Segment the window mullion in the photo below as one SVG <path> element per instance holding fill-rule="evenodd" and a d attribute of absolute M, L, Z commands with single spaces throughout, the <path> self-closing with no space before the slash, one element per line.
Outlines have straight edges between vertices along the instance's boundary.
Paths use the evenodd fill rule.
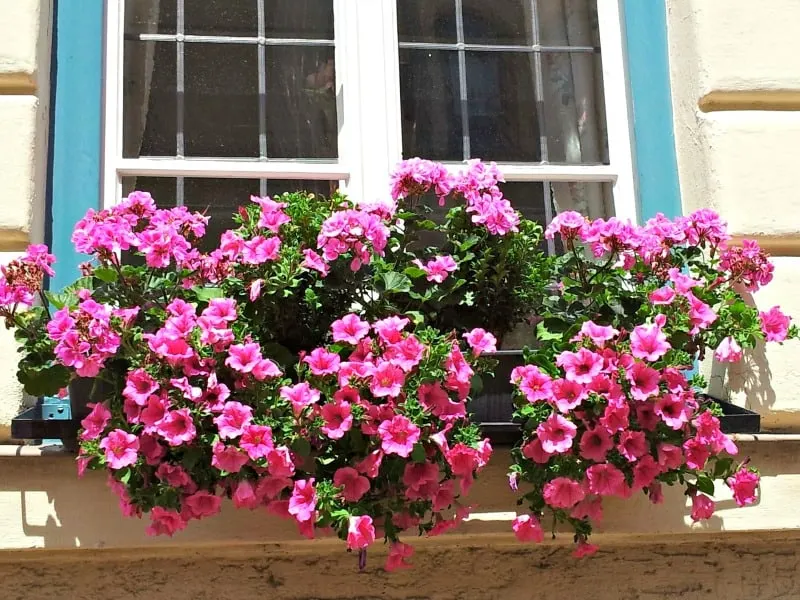
<path fill-rule="evenodd" d="M 106 3 L 103 75 L 103 130 L 100 193 L 100 208 L 115 204 L 121 194 L 121 180 L 116 171 L 116 166 L 122 155 L 123 99 L 123 40 L 125 0 L 110 0 Z"/>
<path fill-rule="evenodd" d="M 634 164 L 632 144 L 632 122 L 629 111 L 628 84 L 625 61 L 625 44 L 622 36 L 623 24 L 620 0 L 598 0 L 597 5 L 598 22 L 602 51 L 602 67 L 609 153 L 609 161 L 619 175 L 614 184 L 613 191 L 616 216 L 623 219 L 630 219 L 636 223 L 639 219 L 639 214 L 634 173 Z"/>
<path fill-rule="evenodd" d="M 374 199 L 386 195 L 388 176 L 401 157 L 399 77 L 399 61 L 397 43 L 395 0 L 336 0 L 337 82 L 343 122 L 340 128 L 340 155 L 351 168 L 351 177 L 345 189 L 355 199 Z"/>

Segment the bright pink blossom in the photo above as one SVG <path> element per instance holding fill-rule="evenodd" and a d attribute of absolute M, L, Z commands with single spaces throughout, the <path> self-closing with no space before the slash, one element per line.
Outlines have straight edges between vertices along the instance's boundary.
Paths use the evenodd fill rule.
<path fill-rule="evenodd" d="M 105 459 L 110 469 L 117 470 L 135 464 L 138 458 L 139 440 L 135 435 L 126 432 L 120 429 L 115 429 L 102 439 L 99 446 L 105 452 Z"/>
<path fill-rule="evenodd" d="M 715 503 L 710 497 L 704 494 L 695 492 L 691 497 L 692 502 L 691 517 L 694 522 L 710 519 L 715 511 Z"/>
<path fill-rule="evenodd" d="M 733 363 L 741 361 L 743 355 L 742 348 L 734 338 L 728 336 L 722 340 L 717 348 L 714 352 L 714 356 L 717 361 Z"/>
<path fill-rule="evenodd" d="M 326 423 L 319 429 L 332 440 L 340 439 L 352 428 L 353 420 L 349 403 L 344 401 L 322 405 L 321 415 Z"/>
<path fill-rule="evenodd" d="M 317 348 L 303 358 L 303 362 L 309 365 L 312 374 L 317 376 L 332 375 L 337 373 L 341 360 L 338 354 L 329 351 L 324 348 Z"/>
<path fill-rule="evenodd" d="M 350 313 L 332 323 L 331 328 L 334 342 L 345 342 L 349 344 L 355 345 L 370 332 L 370 327 L 369 323 L 360 319 L 356 314 Z"/>
<path fill-rule="evenodd" d="M 348 547 L 352 550 L 360 550 L 365 548 L 372 544 L 375 540 L 375 530 L 371 516 L 351 516 L 349 520 L 347 540 Z"/>
<path fill-rule="evenodd" d="M 239 445 L 248 455 L 253 460 L 264 459 L 274 447 L 273 445 L 272 430 L 269 426 L 253 424 L 249 424 L 242 427 L 241 437 L 239 441 Z"/>
<path fill-rule="evenodd" d="M 371 393 L 376 397 L 389 397 L 394 398 L 400 395 L 405 381 L 405 373 L 400 367 L 388 362 L 382 362 L 376 367 L 371 379 L 370 386 Z"/>
<path fill-rule="evenodd" d="M 457 270 L 458 266 L 452 256 L 446 255 L 442 256 L 437 256 L 423 264 L 418 258 L 412 262 L 425 272 L 427 280 L 438 283 L 442 283 L 451 273 Z"/>
<path fill-rule="evenodd" d="M 511 373 L 511 383 L 517 385 L 528 401 L 532 403 L 549 399 L 552 391 L 552 380 L 550 376 L 544 373 L 537 367 L 533 365 L 522 365 L 514 368 Z"/>
<path fill-rule="evenodd" d="M 588 338 L 598 347 L 602 348 L 606 342 L 612 339 L 618 335 L 619 331 L 611 326 L 601 326 L 596 324 L 592 321 L 585 321 L 582 325 L 580 330 L 574 341 L 577 341 L 581 339 Z"/>
<path fill-rule="evenodd" d="M 580 447 L 580 453 L 583 458 L 597 462 L 605 462 L 608 451 L 612 449 L 614 445 L 611 435 L 602 427 L 595 427 L 585 431 L 581 437 L 579 445 Z"/>
<path fill-rule="evenodd" d="M 102 435 L 111 419 L 112 415 L 108 408 L 102 403 L 94 404 L 90 403 L 86 406 L 92 409 L 90 412 L 81 422 L 82 431 L 79 439 L 88 441 L 96 439 Z"/>
<path fill-rule="evenodd" d="M 146 531 L 147 535 L 153 536 L 158 535 L 167 535 L 171 537 L 175 533 L 182 530 L 186 527 L 186 521 L 177 511 L 157 506 L 150 511 L 151 523 Z"/>
<path fill-rule="evenodd" d="M 563 351 L 556 359 L 556 364 L 564 369 L 566 380 L 581 384 L 587 384 L 603 370 L 603 360 L 600 355 L 585 348 L 580 348 L 577 352 Z"/>
<path fill-rule="evenodd" d="M 779 307 L 775 306 L 766 312 L 759 312 L 759 316 L 761 321 L 761 328 L 768 342 L 782 342 L 786 339 L 791 319 L 781 311 Z"/>
<path fill-rule="evenodd" d="M 589 489 L 591 493 L 603 496 L 624 496 L 626 485 L 624 474 L 616 467 L 609 463 L 591 465 L 586 471 L 586 477 Z"/>
<path fill-rule="evenodd" d="M 577 428 L 573 423 L 560 415 L 554 413 L 538 426 L 536 430 L 537 437 L 541 440 L 542 448 L 546 453 L 566 453 L 572 446 L 574 438 L 576 434 Z"/>
<path fill-rule="evenodd" d="M 357 470 L 351 467 L 344 467 L 336 470 L 333 478 L 333 482 L 336 487 L 342 488 L 341 494 L 345 501 L 350 502 L 357 502 L 370 490 L 370 483 L 368 478 L 359 474 Z"/>
<path fill-rule="evenodd" d="M 662 357 L 671 347 L 658 322 L 652 324 L 636 326 L 630 335 L 631 345 L 631 352 L 634 357 L 651 362 L 655 361 Z"/>
<path fill-rule="evenodd" d="M 170 446 L 178 446 L 189 443 L 195 439 L 196 435 L 196 428 L 191 414 L 188 408 L 177 409 L 179 410 L 168 411 L 160 421 L 157 427 L 157 433 L 166 440 Z"/>
<path fill-rule="evenodd" d="M 196 519 L 200 519 L 212 516 L 216 514 L 220 511 L 221 503 L 221 498 L 207 491 L 199 491 L 186 497 L 183 502 L 183 507 L 182 516 Z"/>
<path fill-rule="evenodd" d="M 238 473 L 244 465 L 248 462 L 248 457 L 246 453 L 242 452 L 235 446 L 226 446 L 219 441 L 212 447 L 212 466 L 222 471 L 230 473 Z"/>
<path fill-rule="evenodd" d="M 289 501 L 289 513 L 295 517 L 297 521 L 302 522 L 310 520 L 315 516 L 317 496 L 313 478 L 310 479 L 294 481 L 294 489 Z"/>
<path fill-rule="evenodd" d="M 543 492 L 543 496 L 546 503 L 553 508 L 560 508 L 569 509 L 585 498 L 585 493 L 580 484 L 575 480 L 565 477 L 558 477 L 544 485 Z"/>
<path fill-rule="evenodd" d="M 649 449 L 645 434 L 641 431 L 626 430 L 620 433 L 617 448 L 621 455 L 626 458 L 629 462 L 634 462 L 647 453 Z"/>
<path fill-rule="evenodd" d="M 513 520 L 512 528 L 517 539 L 522 542 L 542 542 L 544 538 L 544 533 L 538 519 L 533 515 L 526 514 L 518 516 Z"/>
<path fill-rule="evenodd" d="M 420 428 L 403 415 L 395 415 L 392 419 L 381 422 L 378 428 L 378 434 L 381 440 L 381 448 L 385 454 L 396 454 L 403 458 L 407 458 L 410 454 L 415 444 L 419 441 L 420 435 Z"/>
<path fill-rule="evenodd" d="M 302 382 L 291 386 L 282 386 L 280 389 L 280 397 L 291 402 L 293 409 L 295 415 L 300 415 L 304 409 L 317 403 L 320 398 L 320 392 L 311 386 L 306 382 Z"/>
<path fill-rule="evenodd" d="M 475 328 L 463 335 L 473 352 L 474 357 L 486 353 L 491 353 L 497 351 L 497 340 L 494 335 L 481 328 Z"/>
<path fill-rule="evenodd" d="M 726 482 L 733 492 L 734 498 L 738 506 L 746 506 L 756 503 L 756 493 L 760 480 L 759 474 L 745 468 L 737 470 L 733 477 L 729 477 Z"/>
<path fill-rule="evenodd" d="M 253 411 L 252 407 L 244 405 L 239 402 L 233 401 L 229 401 L 224 404 L 221 414 L 214 418 L 214 423 L 218 427 L 220 438 L 225 439 L 233 439 L 240 436 L 243 432 L 244 428 L 252 422 Z"/>

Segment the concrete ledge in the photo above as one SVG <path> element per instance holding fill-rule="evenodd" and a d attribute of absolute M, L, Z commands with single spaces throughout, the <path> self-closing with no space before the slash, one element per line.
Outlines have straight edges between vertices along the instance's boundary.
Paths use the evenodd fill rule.
<path fill-rule="evenodd" d="M 75 475 L 74 456 L 58 453 L 50 455 L 16 455 L 0 462 L 0 549 L 40 548 L 50 550 L 76 548 L 161 548 L 201 544 L 226 545 L 269 543 L 283 547 L 300 539 L 294 524 L 260 511 L 252 512 L 235 509 L 226 502 L 220 515 L 191 525 L 173 538 L 149 538 L 145 533 L 145 520 L 123 518 L 118 509 L 116 499 L 106 487 L 104 474 L 92 472 L 80 481 Z M 784 443 L 768 443 L 764 441 L 741 441 L 740 458 L 749 456 L 762 473 L 762 499 L 759 504 L 745 508 L 736 507 L 726 486 L 717 486 L 717 514 L 709 521 L 701 524 L 691 524 L 687 502 L 679 489 L 666 488 L 664 505 L 652 506 L 642 494 L 626 501 L 610 500 L 605 505 L 605 519 L 597 528 L 598 539 L 632 539 L 638 536 L 715 536 L 747 531 L 800 530 L 800 522 L 795 511 L 787 510 L 800 496 L 800 441 L 789 440 Z M 508 450 L 498 449 L 495 457 L 476 483 L 467 501 L 473 506 L 473 518 L 461 526 L 455 535 L 485 535 L 510 536 L 510 522 L 517 510 L 516 495 L 508 489 L 506 476 L 509 460 Z M 568 543 L 572 536 L 566 534 L 562 536 Z"/>
<path fill-rule="evenodd" d="M 37 90 L 37 85 L 34 74 L 28 73 L 2 73 L 0 76 L 0 95 L 34 95 Z"/>

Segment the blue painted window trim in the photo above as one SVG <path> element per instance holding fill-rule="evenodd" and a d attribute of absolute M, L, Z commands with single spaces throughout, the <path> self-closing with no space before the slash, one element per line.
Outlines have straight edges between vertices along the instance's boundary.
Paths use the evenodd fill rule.
<path fill-rule="evenodd" d="M 673 218 L 682 214 L 675 147 L 671 91 L 670 87 L 665 0 L 623 0 L 629 84 L 632 110 L 639 206 L 641 216 L 644 221 L 659 212 Z"/>

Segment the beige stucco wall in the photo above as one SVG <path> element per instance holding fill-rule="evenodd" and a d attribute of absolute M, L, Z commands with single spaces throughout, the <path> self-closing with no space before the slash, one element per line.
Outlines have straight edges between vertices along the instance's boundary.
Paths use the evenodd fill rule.
<path fill-rule="evenodd" d="M 777 304 L 800 319 L 800 191 L 797 184 L 797 149 L 800 145 L 800 69 L 797 58 L 800 47 L 800 3 L 796 0 L 771 0 L 757 3 L 747 0 L 668 0 L 668 23 L 676 144 L 684 212 L 707 206 L 718 211 L 727 219 L 735 236 L 756 238 L 775 255 L 775 280 L 768 288 L 755 294 L 753 302 L 765 310 Z M 756 350 L 745 362 L 726 371 L 719 365 L 705 364 L 706 373 L 713 376 L 713 391 L 727 395 L 736 403 L 760 411 L 765 429 L 790 430 L 800 429 L 800 341 Z"/>
<path fill-rule="evenodd" d="M 5 263 L 12 259 L 31 242 L 42 242 L 44 235 L 44 202 L 46 170 L 49 87 L 50 0 L 0 0 L 0 262 Z M 15 375 L 16 349 L 12 335 L 3 327 L 0 331 L 0 442 L 9 440 L 9 421 L 19 410 L 23 397 Z"/>

